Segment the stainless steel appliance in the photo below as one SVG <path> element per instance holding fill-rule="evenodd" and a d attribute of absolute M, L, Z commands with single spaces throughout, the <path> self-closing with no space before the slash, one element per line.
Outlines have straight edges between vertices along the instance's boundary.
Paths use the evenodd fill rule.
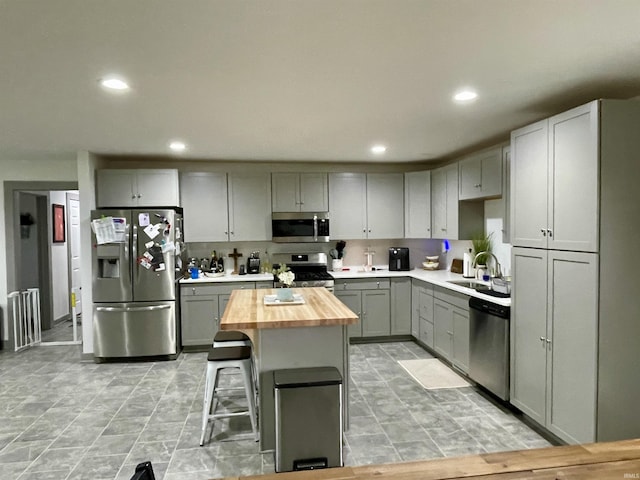
<path fill-rule="evenodd" d="M 259 252 L 256 251 L 251 253 L 247 261 L 247 273 L 251 274 L 255 274 L 260 273 L 260 263 Z"/>
<path fill-rule="evenodd" d="M 504 401 L 509 399 L 509 337 L 510 307 L 499 305 L 472 296 L 469 301 L 470 313 L 470 338 L 469 377 Z"/>
<path fill-rule="evenodd" d="M 406 271 L 410 270 L 409 261 L 409 249 L 405 247 L 390 247 L 389 250 L 389 271 Z"/>
<path fill-rule="evenodd" d="M 286 243 L 327 242 L 330 240 L 329 217 L 329 212 L 274 212 L 272 215 L 272 240 L 275 242 Z"/>
<path fill-rule="evenodd" d="M 327 254 L 323 253 L 278 253 L 271 256 L 272 263 L 276 268 L 281 264 L 286 264 L 294 274 L 295 278 L 292 287 L 325 287 L 332 291 L 335 285 L 334 278 L 327 272 Z M 283 285 L 274 277 L 274 287 L 278 288 Z"/>
<path fill-rule="evenodd" d="M 128 357 L 163 356 L 176 357 L 179 352 L 179 330 L 177 292 L 177 277 L 182 267 L 183 257 L 182 209 L 101 209 L 92 212 L 92 221 L 111 217 L 118 227 L 114 235 L 105 237 L 103 232 L 92 231 L 92 279 L 94 338 L 94 355 L 97 361 L 107 358 Z"/>

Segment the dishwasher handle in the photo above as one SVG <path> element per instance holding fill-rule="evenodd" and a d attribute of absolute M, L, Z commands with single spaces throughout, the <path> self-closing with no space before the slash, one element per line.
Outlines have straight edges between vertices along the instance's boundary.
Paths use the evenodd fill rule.
<path fill-rule="evenodd" d="M 469 308 L 476 310 L 499 317 L 505 319 L 510 319 L 510 307 L 501 305 L 482 299 L 474 297 L 469 297 Z"/>

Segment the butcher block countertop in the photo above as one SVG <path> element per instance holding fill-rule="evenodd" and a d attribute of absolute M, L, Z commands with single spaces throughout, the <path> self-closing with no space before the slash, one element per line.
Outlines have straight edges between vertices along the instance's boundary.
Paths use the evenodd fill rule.
<path fill-rule="evenodd" d="M 435 480 L 450 480 L 454 479 L 483 480 L 618 480 L 640 478 L 640 439 L 622 441 L 554 447 L 458 457 L 403 463 L 336 468 L 243 477 L 228 477 L 227 480 L 247 479 L 256 480 Z"/>
<path fill-rule="evenodd" d="M 264 295 L 275 295 L 278 289 L 233 290 L 220 323 L 220 329 L 225 330 L 260 329 L 349 325 L 358 322 L 358 316 L 349 309 L 330 292 L 322 287 L 312 287 L 308 288 L 292 288 L 293 293 L 302 295 L 305 304 L 279 305 L 264 305 Z"/>

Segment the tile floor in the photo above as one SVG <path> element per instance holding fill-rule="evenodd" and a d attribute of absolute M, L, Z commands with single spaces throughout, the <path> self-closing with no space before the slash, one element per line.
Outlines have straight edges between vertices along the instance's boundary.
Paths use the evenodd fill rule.
<path fill-rule="evenodd" d="M 204 377 L 205 353 L 182 354 L 176 361 L 160 362 L 96 364 L 80 360 L 80 347 L 42 346 L 18 353 L 0 351 L 0 478 L 26 480 L 129 480 L 138 462 L 151 460 L 158 480 L 200 480 L 219 477 L 273 472 L 273 453 L 259 453 L 257 444 L 247 437 L 251 426 L 246 417 L 220 423 L 213 432 L 213 440 L 204 447 L 198 445 Z M 472 387 L 429 391 L 422 389 L 398 364 L 396 360 L 431 357 L 412 341 L 351 346 L 351 429 L 346 434 L 345 461 L 347 465 L 405 461 L 475 453 L 547 446 L 548 442 L 524 424 L 506 409 L 496 406 Z"/>

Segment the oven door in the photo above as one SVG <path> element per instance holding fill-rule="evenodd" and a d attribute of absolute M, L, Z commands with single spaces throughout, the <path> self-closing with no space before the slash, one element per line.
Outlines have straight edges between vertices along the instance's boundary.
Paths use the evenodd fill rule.
<path fill-rule="evenodd" d="M 281 212 L 272 214 L 272 241 L 276 242 L 285 243 L 329 242 L 329 222 L 328 213 L 324 212 L 318 213 L 302 213 L 292 212 L 286 213 Z"/>

